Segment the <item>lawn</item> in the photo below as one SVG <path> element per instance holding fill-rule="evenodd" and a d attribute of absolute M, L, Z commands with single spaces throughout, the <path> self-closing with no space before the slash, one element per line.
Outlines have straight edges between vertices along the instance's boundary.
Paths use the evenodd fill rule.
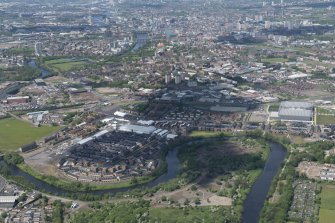
<path fill-rule="evenodd" d="M 274 111 L 272 112 L 275 112 L 279 111 L 279 106 L 281 105 L 277 104 L 271 104 L 273 105 L 269 105 L 268 111 L 270 112 Z"/>
<path fill-rule="evenodd" d="M 67 59 L 56 59 L 52 60 L 49 60 L 45 62 L 45 64 L 46 66 L 54 71 L 59 72 L 65 72 L 76 69 L 80 69 L 84 67 L 87 63 L 86 61 L 82 60 L 77 61 L 75 60 L 72 61 Z"/>
<path fill-rule="evenodd" d="M 317 115 L 316 121 L 317 119 L 317 124 L 322 125 L 335 124 L 335 115 Z"/>
<path fill-rule="evenodd" d="M 60 71 L 60 72 L 64 72 L 75 69 L 80 69 L 84 67 L 86 63 L 82 61 L 77 61 L 79 62 L 69 62 L 57 64 L 53 64 L 52 67 L 53 67 Z"/>
<path fill-rule="evenodd" d="M 335 111 L 331 109 L 321 108 L 319 107 L 315 110 L 317 111 L 317 115 L 316 120 L 317 124 L 321 125 L 334 124 L 335 124 Z"/>
<path fill-rule="evenodd" d="M 319 215 L 319 223 L 333 223 L 335 218 L 335 185 L 329 185 L 325 184 L 324 186 L 323 184 L 321 195 L 321 203 Z"/>
<path fill-rule="evenodd" d="M 12 151 L 17 149 L 21 146 L 42 138 L 51 134 L 60 128 L 58 127 L 43 126 L 41 127 L 34 127 L 32 124 L 12 118 L 8 118 L 0 120 L 0 152 L 7 152 Z"/>
<path fill-rule="evenodd" d="M 331 109 L 327 109 L 318 107 L 317 109 L 317 113 L 320 114 L 331 114 L 335 115 L 335 111 Z"/>
<path fill-rule="evenodd" d="M 219 137 L 224 135 L 228 135 L 227 134 L 226 132 L 219 132 L 203 131 L 194 131 L 189 135 L 192 137 L 200 137 L 204 138 L 213 137 Z"/>
<path fill-rule="evenodd" d="M 275 63 L 281 63 L 288 62 L 288 59 L 287 58 L 283 58 L 280 57 L 276 58 L 262 58 L 261 60 L 262 62 Z"/>

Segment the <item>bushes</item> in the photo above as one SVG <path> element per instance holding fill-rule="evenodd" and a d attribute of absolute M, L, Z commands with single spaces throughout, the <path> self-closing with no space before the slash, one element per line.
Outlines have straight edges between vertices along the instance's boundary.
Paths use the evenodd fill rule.
<path fill-rule="evenodd" d="M 23 156 L 22 158 L 18 153 L 14 152 L 12 152 L 7 154 L 4 157 L 4 159 L 7 164 L 14 165 L 20 164 L 24 162 Z"/>
<path fill-rule="evenodd" d="M 32 68 L 28 66 L 22 66 L 24 67 L 19 67 L 3 69 L 0 68 L 0 82 L 5 81 L 31 81 L 35 79 L 40 75 L 40 71 L 38 69 Z"/>
<path fill-rule="evenodd" d="M 301 153 L 294 153 L 294 156 L 292 156 L 294 163 L 295 161 L 294 165 L 297 166 L 300 161 L 304 160 L 315 161 L 320 163 L 324 163 L 328 161 L 332 163 L 335 162 L 335 158 L 331 156 L 326 159 L 325 158 L 325 151 L 333 148 L 335 144 L 333 143 L 335 142 L 327 141 L 318 141 L 316 142 L 312 142 L 299 145 L 295 145 L 295 146 L 304 147 L 305 151 Z"/>
<path fill-rule="evenodd" d="M 55 200 L 53 203 L 53 208 L 52 219 L 52 223 L 63 223 L 63 217 L 64 207 L 63 203 L 59 200 Z"/>
<path fill-rule="evenodd" d="M 125 222 L 130 223 L 145 222 L 149 222 L 149 210 L 150 202 L 148 201 L 141 200 L 137 202 L 123 202 L 115 204 L 94 205 L 94 209 L 79 213 L 75 214 L 69 222 L 72 223 L 78 223 L 113 222 Z"/>

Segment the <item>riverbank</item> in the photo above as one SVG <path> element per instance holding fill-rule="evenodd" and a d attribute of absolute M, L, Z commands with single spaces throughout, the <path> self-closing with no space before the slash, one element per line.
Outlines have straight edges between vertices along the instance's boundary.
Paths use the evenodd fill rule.
<path fill-rule="evenodd" d="M 23 171 L 37 179 L 43 181 L 48 184 L 61 188 L 65 190 L 76 192 L 85 192 L 101 190 L 107 190 L 123 188 L 138 186 L 145 184 L 155 179 L 155 177 L 153 176 L 145 176 L 133 178 L 137 180 L 135 181 L 131 181 L 131 180 L 123 182 L 115 183 L 108 184 L 108 183 L 103 184 L 83 183 L 77 181 L 73 181 L 62 179 L 52 176 L 43 175 L 39 173 L 28 165 L 24 163 L 22 163 L 17 165 L 18 168 Z"/>
<path fill-rule="evenodd" d="M 137 185 L 130 185 L 130 187 L 117 187 L 110 188 L 106 185 L 101 185 L 93 190 L 93 187 L 82 185 L 78 186 L 76 181 L 71 184 L 55 182 L 53 178 L 49 179 L 35 174 L 33 170 L 24 165 L 19 165 L 21 169 L 16 168 L 14 173 L 22 177 L 35 185 L 35 189 L 51 194 L 75 199 L 92 201 L 106 199 L 119 194 L 117 197 L 128 195 L 132 197 L 151 197 L 161 189 L 164 191 L 174 191 L 191 183 L 201 175 L 207 176 L 198 182 L 202 184 L 208 180 L 215 182 L 213 190 L 215 195 L 239 198 L 233 202 L 233 207 L 235 213 L 246 214 L 249 209 L 248 205 L 244 204 L 246 197 L 253 193 L 251 186 L 257 181 L 262 174 L 266 174 L 262 168 L 266 169 L 267 164 L 273 155 L 276 150 L 271 143 L 271 151 L 266 142 L 265 135 L 254 134 L 246 134 L 236 137 L 228 137 L 223 135 L 216 137 L 208 137 L 203 138 L 198 136 L 182 140 L 173 146 L 174 149 L 169 152 L 166 157 L 167 165 L 167 172 L 152 181 Z M 235 186 L 227 188 L 219 185 L 226 185 L 226 181 Z M 204 196 L 202 185 L 197 191 Z M 203 171 L 207 169 L 206 173 L 196 172 L 200 170 Z M 268 189 L 262 187 L 266 194 Z M 282 145 L 276 143 L 277 148 Z M 260 201 L 260 208 L 264 204 Z M 256 144 L 258 149 L 254 150 Z M 205 198 L 202 205 L 206 203 Z M 236 147 L 237 143 L 241 148 Z M 210 165 L 206 164 L 210 160 Z M 182 203 L 181 201 L 174 204 Z M 71 186 L 71 190 L 67 190 Z"/>
<path fill-rule="evenodd" d="M 260 214 L 263 208 L 265 202 L 273 180 L 278 173 L 281 165 L 285 158 L 287 154 L 286 149 L 281 145 L 277 143 L 270 143 L 271 150 L 270 155 L 261 174 L 257 179 L 253 186 L 244 203 L 244 210 L 242 220 L 243 223 L 258 223 L 260 218 Z"/>
<path fill-rule="evenodd" d="M 101 185 L 97 185 L 95 188 L 89 185 L 76 182 L 68 182 L 60 180 L 55 177 L 47 177 L 39 174 L 35 171 L 25 164 L 17 164 L 17 166 L 9 165 L 8 167 L 11 175 L 17 176 L 18 178 L 22 179 L 26 182 L 29 182 L 32 187 L 28 187 L 28 189 L 33 189 L 41 191 L 46 193 L 64 197 L 68 197 L 76 199 L 85 200 L 91 200 L 91 201 L 103 199 L 111 195 L 115 195 L 117 193 L 127 192 L 136 188 L 151 188 L 156 186 L 161 183 L 168 181 L 176 177 L 177 173 L 179 172 L 180 166 L 176 151 L 169 151 L 166 156 L 167 169 L 166 165 L 162 165 L 162 169 L 161 170 L 163 174 L 159 173 L 149 178 L 137 181 L 137 184 Z M 165 174 L 163 170 L 167 170 Z M 129 187 L 124 187 L 129 185 Z M 94 188 L 95 190 L 91 190 Z"/>
<path fill-rule="evenodd" d="M 264 165 L 263 158 L 269 155 L 267 164 L 272 156 L 277 157 L 273 153 L 276 149 L 269 149 L 261 143 L 265 141 L 263 137 L 254 139 L 256 138 L 250 137 L 238 137 L 228 138 L 226 137 L 198 139 L 188 143 L 186 147 L 179 148 L 179 157 L 182 164 L 183 168 L 177 178 L 165 184 L 160 191 L 149 189 L 145 191 L 141 191 L 137 190 L 137 193 L 129 193 L 130 197 L 143 198 L 151 201 L 147 204 L 148 210 L 148 217 L 154 221 L 165 222 L 169 221 L 174 222 L 194 222 L 194 217 L 201 216 L 209 222 L 217 221 L 224 222 L 241 222 L 241 215 L 243 211 L 243 203 L 248 194 L 252 193 L 251 187 L 262 174 L 267 174 L 262 171 Z M 102 208 L 87 210 L 90 211 L 100 211 L 106 208 L 111 211 L 123 209 L 123 207 L 128 207 L 129 203 L 123 203 L 118 206 L 110 206 L 106 203 Z M 233 198 L 230 204 L 226 203 L 222 200 L 218 203 L 212 199 L 213 197 L 225 199 L 229 198 Z M 133 205 L 143 206 L 139 199 L 139 202 L 134 202 Z M 75 216 L 76 221 L 80 223 L 80 214 Z M 197 170 L 205 171 L 198 175 Z M 210 160 L 210 165 L 205 164 Z M 244 145 L 240 149 L 238 145 Z M 276 144 L 279 148 L 281 144 Z M 105 215 L 102 211 L 100 215 Z"/>

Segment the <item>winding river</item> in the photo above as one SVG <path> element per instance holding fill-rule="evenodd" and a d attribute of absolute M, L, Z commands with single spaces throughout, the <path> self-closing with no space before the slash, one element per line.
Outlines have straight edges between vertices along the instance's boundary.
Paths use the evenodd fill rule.
<path fill-rule="evenodd" d="M 41 73 L 40 73 L 39 77 L 41 78 L 45 78 L 49 76 L 50 74 L 51 73 L 47 70 L 37 65 L 35 60 L 31 60 L 28 62 L 28 66 L 33 67 L 31 68 L 35 68 L 39 70 L 40 70 Z"/>
<path fill-rule="evenodd" d="M 244 203 L 244 212 L 242 218 L 242 223 L 259 223 L 260 214 L 267 196 L 270 187 L 273 179 L 278 172 L 282 163 L 286 156 L 287 152 L 283 146 L 277 143 L 270 142 L 270 152 L 269 157 L 266 163 L 262 173 L 257 179 L 247 197 Z"/>
<path fill-rule="evenodd" d="M 272 181 L 280 168 L 282 163 L 286 156 L 287 152 L 283 146 L 274 142 L 270 142 L 270 154 L 262 173 L 257 179 L 247 197 L 244 203 L 244 211 L 242 219 L 242 223 L 258 223 L 261 210 L 262 210 L 268 192 Z M 120 192 L 124 192 L 137 187 L 143 188 L 141 187 L 151 188 L 172 179 L 176 177 L 181 167 L 177 154 L 177 149 L 168 152 L 166 159 L 168 166 L 167 172 L 154 180 L 143 185 L 124 188 L 100 190 L 85 192 L 79 192 L 76 194 L 86 194 L 88 193 L 93 195 L 114 194 Z M 45 191 L 49 193 L 61 196 L 67 196 L 73 192 L 60 188 L 54 186 L 37 179 L 14 166 L 13 165 L 10 169 L 13 175 L 21 176 L 31 183 L 35 185 L 36 190 Z"/>
<path fill-rule="evenodd" d="M 22 177 L 31 183 L 35 185 L 35 190 L 45 191 L 52 194 L 65 197 L 72 193 L 81 194 L 88 194 L 96 195 L 113 194 L 121 192 L 125 192 L 132 189 L 139 187 L 143 187 L 150 188 L 156 186 L 161 183 L 168 181 L 176 177 L 181 167 L 179 160 L 177 156 L 177 150 L 169 151 L 166 157 L 166 161 L 168 166 L 166 173 L 160 176 L 154 180 L 150 182 L 143 184 L 135 186 L 122 188 L 109 189 L 101 190 L 95 190 L 87 192 L 76 192 L 70 191 L 51 185 L 32 176 L 23 171 L 15 166 L 11 166 L 10 169 L 12 175 L 20 176 Z"/>

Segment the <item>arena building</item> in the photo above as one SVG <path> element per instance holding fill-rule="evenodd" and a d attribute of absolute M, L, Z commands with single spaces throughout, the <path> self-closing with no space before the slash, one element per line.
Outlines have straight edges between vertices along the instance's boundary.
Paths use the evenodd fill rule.
<path fill-rule="evenodd" d="M 307 102 L 306 102 L 284 101 L 286 102 L 281 102 L 278 113 L 278 118 L 283 121 L 306 122 L 311 122 L 313 119 L 313 112 L 314 108 L 312 104 Z"/>

